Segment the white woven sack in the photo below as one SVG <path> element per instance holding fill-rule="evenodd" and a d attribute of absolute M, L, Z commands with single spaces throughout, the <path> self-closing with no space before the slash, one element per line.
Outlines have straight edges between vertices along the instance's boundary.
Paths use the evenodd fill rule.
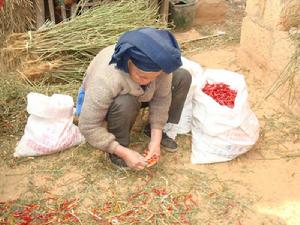
<path fill-rule="evenodd" d="M 249 114 L 243 122 L 239 127 L 233 128 L 223 133 L 216 136 L 212 136 L 205 134 L 201 128 L 197 128 L 193 126 L 192 131 L 192 149 L 191 162 L 195 164 L 202 164 L 209 163 L 222 162 L 231 160 L 248 151 L 256 142 L 258 138 L 259 134 L 259 123 L 254 113 L 249 109 Z"/>
<path fill-rule="evenodd" d="M 205 79 L 209 84 L 214 83 L 224 83 L 229 85 L 231 89 L 233 89 L 237 91 L 234 107 L 230 108 L 226 106 L 222 106 L 209 96 L 205 94 L 202 90 L 206 82 L 203 84 L 198 86 L 194 94 L 193 105 L 192 134 L 192 152 L 191 159 L 192 163 L 210 163 L 226 161 L 233 159 L 249 150 L 254 145 L 258 138 L 259 132 L 259 123 L 255 115 L 249 107 L 247 99 L 248 95 L 245 81 L 242 75 L 230 71 L 209 69 L 204 72 Z"/>
<path fill-rule="evenodd" d="M 37 93 L 29 93 L 27 97 L 28 103 L 27 110 L 30 115 L 25 128 L 24 134 L 16 147 L 14 155 L 15 157 L 44 155 L 53 153 L 67 149 L 84 141 L 84 138 L 81 134 L 78 127 L 73 124 L 73 109 L 74 105 L 72 97 L 67 95 L 55 94 L 50 97 Z"/>

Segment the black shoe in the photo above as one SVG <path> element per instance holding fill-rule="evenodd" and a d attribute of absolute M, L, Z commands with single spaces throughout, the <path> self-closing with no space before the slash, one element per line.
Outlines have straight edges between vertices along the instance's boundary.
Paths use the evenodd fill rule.
<path fill-rule="evenodd" d="M 114 154 L 110 154 L 109 152 L 109 157 L 112 163 L 119 167 L 125 168 L 128 167 L 124 160 L 116 155 Z"/>
<path fill-rule="evenodd" d="M 167 134 L 163 132 L 162 137 L 161 144 L 164 148 L 166 151 L 171 152 L 176 152 L 177 150 L 177 146 L 178 148 L 176 141 L 168 136 Z"/>
<path fill-rule="evenodd" d="M 162 135 L 161 145 L 163 146 L 165 150 L 171 152 L 176 152 L 177 150 L 177 146 L 178 148 L 176 141 L 169 137 L 168 136 L 167 134 L 163 132 Z M 144 134 L 149 137 L 151 137 L 151 131 L 150 124 L 147 124 L 144 129 Z"/>
<path fill-rule="evenodd" d="M 149 137 L 151 137 L 151 129 L 150 124 L 147 124 L 144 128 L 144 134 Z"/>

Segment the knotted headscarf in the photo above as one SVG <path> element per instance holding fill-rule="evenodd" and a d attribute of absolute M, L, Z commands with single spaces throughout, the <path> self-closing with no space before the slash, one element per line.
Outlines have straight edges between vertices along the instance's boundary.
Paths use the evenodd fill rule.
<path fill-rule="evenodd" d="M 167 73 L 170 73 L 174 71 L 182 65 L 181 59 L 181 55 L 179 47 L 177 42 L 173 35 L 169 31 L 165 30 L 161 30 L 153 28 L 142 28 L 135 30 L 124 33 L 119 39 L 115 47 L 115 51 L 109 64 L 116 64 L 117 68 L 124 71 L 128 73 L 128 60 L 131 59 L 134 64 L 140 69 L 144 71 L 151 72 L 156 72 L 161 70 Z"/>

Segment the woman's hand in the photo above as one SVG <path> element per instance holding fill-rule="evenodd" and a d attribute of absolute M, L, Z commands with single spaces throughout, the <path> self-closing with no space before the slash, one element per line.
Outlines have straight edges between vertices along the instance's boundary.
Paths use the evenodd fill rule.
<path fill-rule="evenodd" d="M 144 157 L 137 152 L 132 150 L 128 149 L 129 150 L 125 157 L 123 158 L 124 160 L 128 166 L 129 167 L 133 169 L 140 170 L 144 169 L 147 164 L 145 157 Z"/>
<path fill-rule="evenodd" d="M 155 153 L 159 159 L 160 153 L 160 144 L 155 143 L 151 142 L 148 145 L 148 149 L 147 147 L 148 153 L 146 157 L 146 160 L 150 159 Z"/>
<path fill-rule="evenodd" d="M 159 160 L 160 154 L 160 144 L 162 136 L 162 130 L 156 129 L 151 129 L 151 140 L 149 144 L 148 145 L 146 159 L 148 162 L 148 167 L 149 167 L 155 164 Z M 153 159 L 154 158 L 156 159 Z"/>
<path fill-rule="evenodd" d="M 120 157 L 124 160 L 128 167 L 137 170 L 141 170 L 145 168 L 146 165 L 147 167 L 147 162 L 145 158 L 137 152 L 128 148 L 119 145 L 115 151 L 114 153 Z"/>

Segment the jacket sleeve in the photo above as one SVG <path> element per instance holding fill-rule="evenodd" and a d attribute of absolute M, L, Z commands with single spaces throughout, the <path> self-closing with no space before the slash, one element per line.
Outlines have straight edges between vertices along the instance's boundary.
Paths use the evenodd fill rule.
<path fill-rule="evenodd" d="M 81 132 L 86 139 L 88 143 L 94 147 L 110 153 L 113 153 L 116 148 L 119 144 L 115 139 L 115 136 L 111 133 L 108 132 L 105 126 L 105 119 L 108 109 L 112 102 L 116 94 L 105 82 L 100 80 L 101 81 L 90 81 L 87 87 L 85 95 L 81 113 L 79 119 L 79 128 Z"/>
<path fill-rule="evenodd" d="M 154 93 L 153 97 L 149 104 L 149 121 L 151 125 L 151 128 L 159 129 L 163 129 L 168 119 L 168 115 L 169 109 L 171 102 L 171 92 L 172 74 L 163 74 L 157 79 L 156 84 L 156 89 Z"/>

